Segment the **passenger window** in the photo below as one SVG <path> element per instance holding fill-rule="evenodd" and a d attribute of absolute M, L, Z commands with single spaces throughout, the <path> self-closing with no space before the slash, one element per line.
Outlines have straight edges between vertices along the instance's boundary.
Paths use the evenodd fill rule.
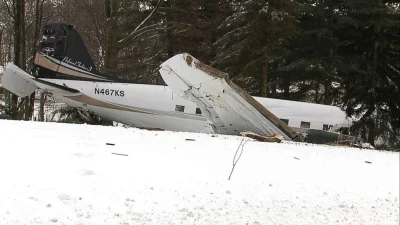
<path fill-rule="evenodd" d="M 180 105 L 176 105 L 175 110 L 176 111 L 180 112 L 184 112 L 185 106 Z"/>
<path fill-rule="evenodd" d="M 310 122 L 307 122 L 301 121 L 301 123 L 300 127 L 303 128 L 310 128 Z"/>
<path fill-rule="evenodd" d="M 280 119 L 281 121 L 287 125 L 288 125 L 289 121 L 288 119 Z"/>
<path fill-rule="evenodd" d="M 202 113 L 200 108 L 196 108 L 196 114 L 202 114 Z"/>
<path fill-rule="evenodd" d="M 327 130 L 326 131 L 331 129 L 332 127 L 332 125 L 323 124 L 323 130 Z"/>

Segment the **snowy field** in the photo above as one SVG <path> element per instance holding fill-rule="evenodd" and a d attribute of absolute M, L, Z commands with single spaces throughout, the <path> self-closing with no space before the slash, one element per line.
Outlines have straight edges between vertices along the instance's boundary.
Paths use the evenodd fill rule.
<path fill-rule="evenodd" d="M 189 133 L 148 131 L 130 128 L 13 121 L 0 120 L 0 224 L 94 224 L 241 224 L 369 224 L 374 225 L 399 224 L 399 153 L 333 147 L 294 143 L 262 143 L 250 140 L 244 146 L 244 152 L 233 173 L 232 179 L 228 181 L 234 155 L 242 137 Z"/>

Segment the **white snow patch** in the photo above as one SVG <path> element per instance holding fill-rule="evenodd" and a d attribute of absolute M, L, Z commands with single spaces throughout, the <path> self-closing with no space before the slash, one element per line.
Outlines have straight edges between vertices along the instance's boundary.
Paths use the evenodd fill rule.
<path fill-rule="evenodd" d="M 2 180 L 0 187 L 0 224 L 372 224 L 399 224 L 399 154 L 395 153 L 295 143 L 262 143 L 250 140 L 244 147 L 244 152 L 236 167 L 231 181 L 227 181 L 232 165 L 233 157 L 242 137 L 189 133 L 148 131 L 130 128 L 15 121 L 0 121 L 0 176 Z"/>

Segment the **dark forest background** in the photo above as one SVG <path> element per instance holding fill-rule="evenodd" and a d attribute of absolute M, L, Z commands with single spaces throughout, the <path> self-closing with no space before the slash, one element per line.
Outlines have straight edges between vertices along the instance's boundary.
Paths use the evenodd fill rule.
<path fill-rule="evenodd" d="M 400 5 L 399 1 L 369 0 L 200 0 L 193 1 L 176 0 L 0 0 L 0 65 L 4 66 L 10 61 L 28 71 L 31 67 L 36 44 L 41 38 L 40 30 L 43 25 L 55 22 L 72 23 L 82 36 L 99 70 L 137 83 L 154 84 L 164 84 L 157 67 L 167 59 L 178 53 L 188 52 L 203 62 L 229 74 L 232 80 L 252 95 L 259 96 L 339 106 L 350 116 L 357 119 L 350 132 L 370 143 L 379 143 L 394 147 L 400 145 Z M 15 118 L 19 117 L 27 120 L 31 118 L 34 97 L 20 99 L 12 95 L 6 95 L 6 105 L 4 109 Z"/>

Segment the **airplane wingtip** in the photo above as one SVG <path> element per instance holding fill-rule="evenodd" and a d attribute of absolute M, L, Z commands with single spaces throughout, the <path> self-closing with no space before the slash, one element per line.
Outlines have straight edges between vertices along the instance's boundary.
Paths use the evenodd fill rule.
<path fill-rule="evenodd" d="M 20 97 L 24 97 L 29 95 L 34 92 L 37 88 L 34 81 L 30 78 L 34 78 L 31 75 L 20 69 L 12 63 L 8 63 L 6 69 L 3 74 L 1 82 L 3 87 L 7 90 L 19 96 Z"/>

